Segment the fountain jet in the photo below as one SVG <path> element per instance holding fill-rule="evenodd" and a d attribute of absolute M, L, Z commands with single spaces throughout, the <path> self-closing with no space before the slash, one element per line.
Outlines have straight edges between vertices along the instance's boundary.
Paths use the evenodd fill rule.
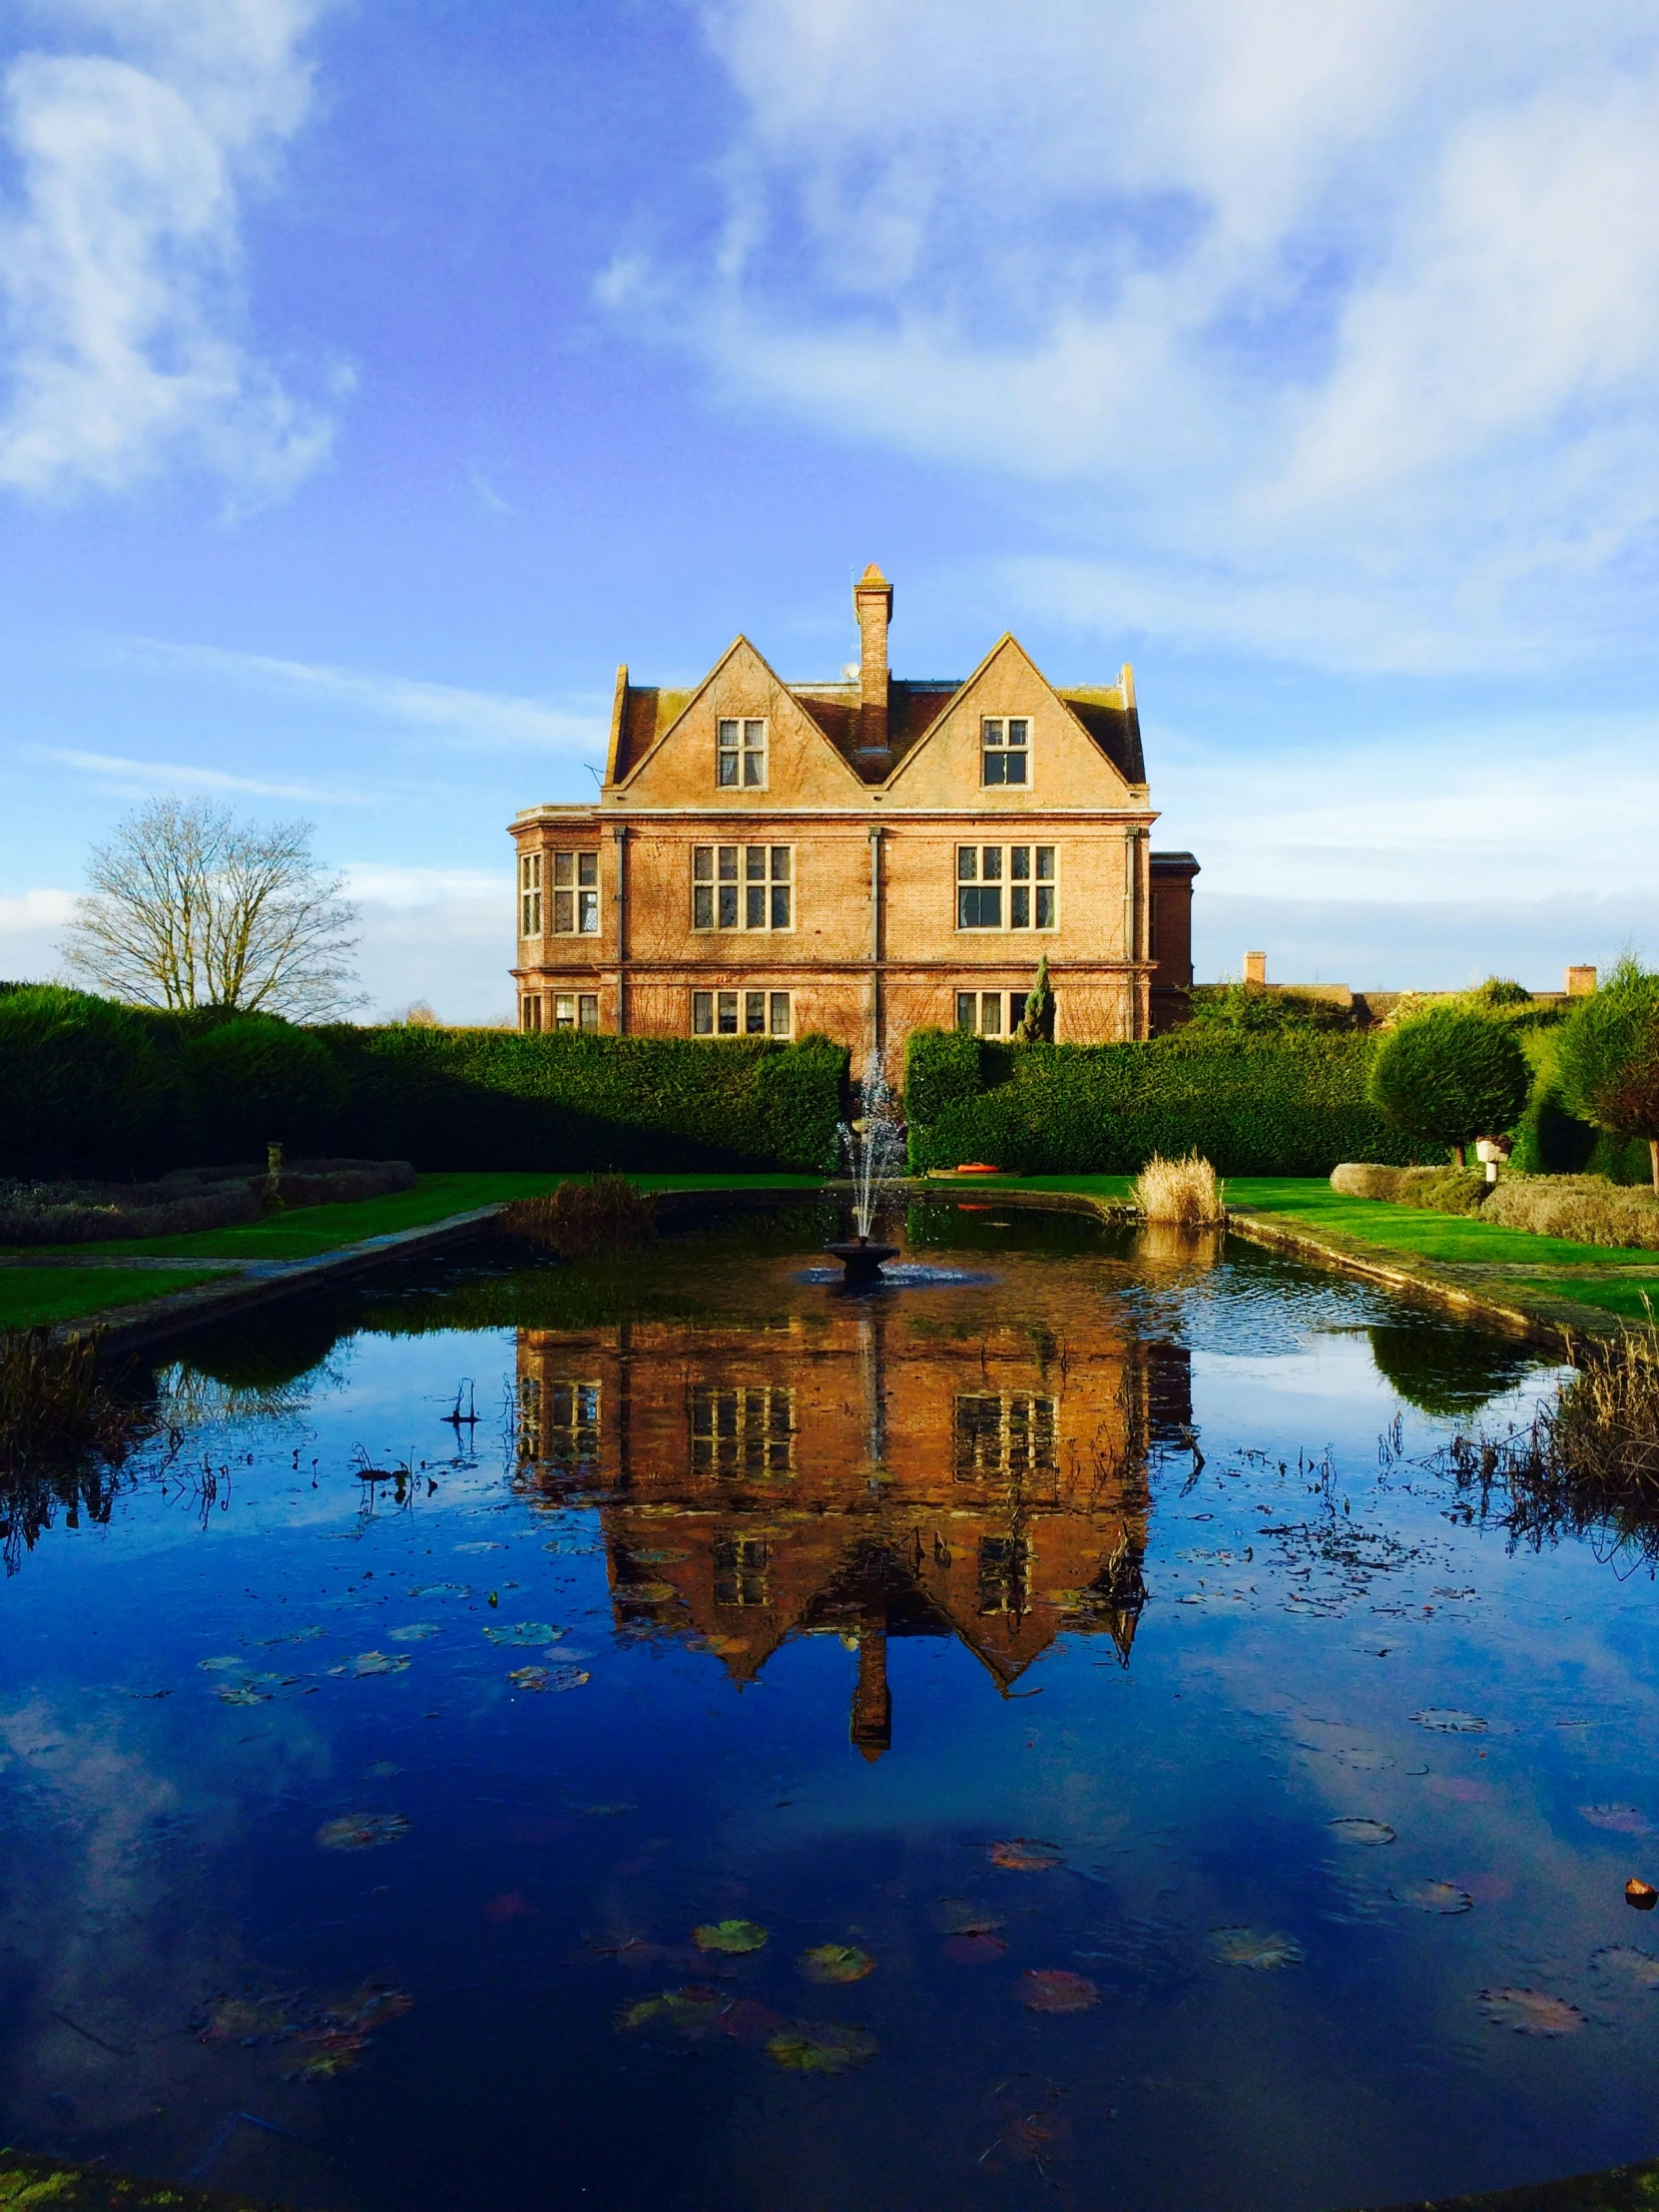
<path fill-rule="evenodd" d="M 872 1050 L 866 1063 L 861 1089 L 861 1114 L 854 1122 L 839 1126 L 840 1149 L 852 1180 L 855 1240 L 830 1245 L 828 1252 L 842 1262 L 847 1285 L 875 1280 L 884 1262 L 897 1256 L 898 1248 L 871 1241 L 870 1230 L 885 1187 L 901 1175 L 905 1161 L 905 1136 L 891 1092 L 885 1080 L 879 1054 Z"/>

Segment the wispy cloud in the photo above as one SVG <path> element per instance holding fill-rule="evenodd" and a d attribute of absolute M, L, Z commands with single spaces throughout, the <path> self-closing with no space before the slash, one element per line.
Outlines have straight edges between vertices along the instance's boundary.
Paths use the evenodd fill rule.
<path fill-rule="evenodd" d="M 72 892 L 50 888 L 27 890 L 20 895 L 0 898 L 0 931 L 20 931 L 61 927 L 72 917 L 76 898 Z"/>
<path fill-rule="evenodd" d="M 724 225 L 700 258 L 627 250 L 598 287 L 611 311 L 700 355 L 723 390 L 860 440 L 999 479 L 1064 556 L 1059 579 L 1076 620 L 1123 634 L 1126 598 L 1146 627 L 1347 668 L 1508 668 L 1648 642 L 1659 519 L 1659 18 L 1633 0 L 1587 0 L 1568 15 L 1550 0 L 1448 10 L 1425 1 L 1053 0 L 1012 12 L 1001 1 L 694 0 L 740 103 L 723 170 Z"/>
<path fill-rule="evenodd" d="M 508 928 L 514 886 L 511 865 L 497 872 L 347 861 L 342 869 L 349 894 L 354 898 L 387 907 L 412 908 L 459 902 L 489 902 L 499 909 L 501 929 Z"/>
<path fill-rule="evenodd" d="M 582 713 L 530 699 L 196 645 L 183 645 L 141 638 L 112 640 L 111 655 L 128 665 L 192 674 L 233 685 L 354 711 L 438 733 L 451 742 L 471 746 L 570 751 L 605 747 L 606 721 L 602 712 Z"/>
<path fill-rule="evenodd" d="M 499 515 L 512 515 L 516 511 L 478 467 L 472 467 L 467 474 L 470 488 L 479 502 L 488 512 Z"/>
<path fill-rule="evenodd" d="M 102 780 L 106 788 L 123 795 L 172 790 L 246 795 L 308 804 L 336 806 L 367 806 L 376 804 L 377 795 L 369 791 L 299 779 L 257 778 L 195 765 L 154 762 L 71 749 L 30 747 L 33 756 Z"/>
<path fill-rule="evenodd" d="M 284 494 L 326 454 L 346 375 L 329 371 L 320 399 L 295 398 L 250 341 L 241 263 L 241 213 L 246 192 L 271 180 L 279 151 L 300 127 L 311 99 L 303 37 L 329 0 L 73 0 L 33 10 L 42 43 L 14 54 L 0 82 L 0 147 L 14 183 L 0 198 L 0 488 L 45 499 L 125 491 L 175 462 L 217 478 L 235 508 Z"/>

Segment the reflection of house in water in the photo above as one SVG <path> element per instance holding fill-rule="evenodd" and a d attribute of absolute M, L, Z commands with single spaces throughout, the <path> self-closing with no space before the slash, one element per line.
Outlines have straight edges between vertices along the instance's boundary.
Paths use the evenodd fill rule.
<path fill-rule="evenodd" d="M 956 1634 L 1005 1692 L 1062 1631 L 1108 1635 L 1126 1662 L 1141 1606 L 1148 1450 L 1158 1441 L 1191 1433 L 1187 1355 L 1176 1346 L 1132 1344 L 1083 1318 L 1061 1349 L 1036 1332 L 994 1326 L 985 1337 L 929 1333 L 925 1315 L 863 1303 L 743 1326 L 631 1323 L 585 1334 L 519 1333 L 520 1487 L 554 1505 L 588 1500 L 600 1505 L 617 1625 L 633 1633 L 681 1636 L 718 1655 L 741 1684 L 792 1634 L 836 1633 L 859 1653 L 851 1735 L 871 1758 L 891 1740 L 884 1647 L 891 1636 Z"/>

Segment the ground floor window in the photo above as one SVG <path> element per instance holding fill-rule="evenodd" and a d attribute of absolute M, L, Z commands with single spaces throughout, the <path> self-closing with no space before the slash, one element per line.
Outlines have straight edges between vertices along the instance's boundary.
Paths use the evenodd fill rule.
<path fill-rule="evenodd" d="M 692 1030 L 696 1036 L 768 1036 L 787 1038 L 793 1034 L 793 996 L 792 992 L 761 990 L 701 991 L 692 993 Z"/>
<path fill-rule="evenodd" d="M 692 1385 L 690 1410 L 693 1469 L 702 1473 L 793 1473 L 794 1469 L 794 1391 L 786 1385 L 725 1386 L 700 1383 Z"/>
<path fill-rule="evenodd" d="M 599 1024 L 597 994 L 563 993 L 555 995 L 553 1027 L 558 1030 L 578 1029 L 589 1032 L 598 1032 Z"/>
<path fill-rule="evenodd" d="M 1013 1035 L 1023 1017 L 1027 995 L 1026 991 L 958 991 L 956 995 L 956 1026 L 958 1030 L 990 1036 Z"/>
<path fill-rule="evenodd" d="M 540 996 L 527 994 L 520 998 L 520 1026 L 524 1032 L 539 1032 L 543 1025 L 543 1004 Z"/>

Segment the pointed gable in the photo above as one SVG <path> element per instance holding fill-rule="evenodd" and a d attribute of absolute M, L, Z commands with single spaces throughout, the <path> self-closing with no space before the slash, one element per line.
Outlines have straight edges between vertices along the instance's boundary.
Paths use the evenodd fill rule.
<path fill-rule="evenodd" d="M 845 805 L 862 780 L 831 735 L 776 673 L 750 641 L 740 635 L 701 685 L 691 692 L 646 692 L 619 684 L 612 790 L 636 807 L 711 807 L 740 814 L 776 812 L 780 806 Z M 767 775 L 765 788 L 721 788 L 717 781 L 718 725 L 726 719 L 767 723 Z"/>
<path fill-rule="evenodd" d="M 1055 690 L 1012 635 L 1006 633 L 908 751 L 892 775 L 890 789 L 905 808 L 959 808 L 966 802 L 987 813 L 1040 812 L 1054 807 L 1128 809 L 1138 804 L 1132 786 L 1141 783 L 1138 723 L 1121 690 L 1081 692 L 1073 699 Z M 1021 717 L 1031 724 L 1029 779 L 1025 785 L 984 789 L 981 782 L 981 724 L 989 718 Z"/>

